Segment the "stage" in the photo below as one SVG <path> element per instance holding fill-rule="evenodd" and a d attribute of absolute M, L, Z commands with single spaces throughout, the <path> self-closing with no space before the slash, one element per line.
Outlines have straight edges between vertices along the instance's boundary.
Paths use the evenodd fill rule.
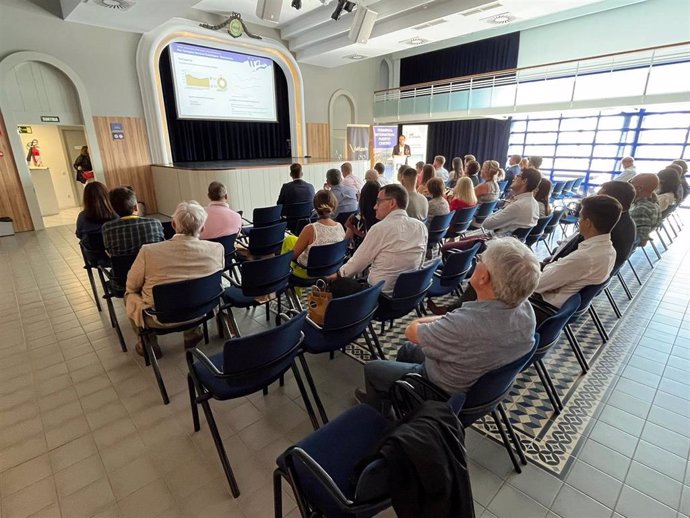
<path fill-rule="evenodd" d="M 202 162 L 180 162 L 172 164 L 151 166 L 159 212 L 171 217 L 179 201 L 195 200 L 204 205 L 208 204 L 207 191 L 208 184 L 213 181 L 220 181 L 227 187 L 231 209 L 243 210 L 249 219 L 254 208 L 275 205 L 282 184 L 291 181 L 289 174 L 289 165 L 298 161 L 303 167 L 303 179 L 313 184 L 316 190 L 321 189 L 325 181 L 325 174 L 328 169 L 339 168 L 344 161 L 332 161 L 328 159 L 319 159 L 280 158 L 276 159 Z M 365 172 L 370 168 L 369 161 L 352 161 L 353 172 L 363 180 Z"/>

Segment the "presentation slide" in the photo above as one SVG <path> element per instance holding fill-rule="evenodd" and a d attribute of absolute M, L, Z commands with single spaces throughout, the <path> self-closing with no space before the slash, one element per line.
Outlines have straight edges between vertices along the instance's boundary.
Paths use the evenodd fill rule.
<path fill-rule="evenodd" d="M 277 122 L 273 61 L 268 58 L 244 54 L 183 43 L 171 43 L 170 53 L 176 102 L 178 117 L 182 119 L 226 120 L 265 122 Z"/>

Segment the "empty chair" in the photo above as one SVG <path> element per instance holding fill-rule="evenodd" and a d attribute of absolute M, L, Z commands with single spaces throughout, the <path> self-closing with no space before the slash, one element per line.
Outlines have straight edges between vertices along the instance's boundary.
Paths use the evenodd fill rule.
<path fill-rule="evenodd" d="M 87 272 L 92 291 L 97 308 L 99 312 L 102 310 L 93 272 L 94 269 L 98 270 L 99 266 L 110 267 L 110 260 L 105 250 L 102 234 L 99 230 L 98 232 L 88 232 L 79 242 L 82 255 L 84 262 L 84 268 Z"/>
<path fill-rule="evenodd" d="M 275 254 L 279 253 L 282 247 L 283 242 L 285 238 L 285 231 L 287 227 L 286 221 L 269 226 L 263 227 L 256 227 L 250 232 L 246 246 L 248 251 L 251 256 L 258 257 Z M 238 259 L 242 260 L 241 254 L 238 254 Z"/>
<path fill-rule="evenodd" d="M 490 202 L 486 202 L 478 204 L 474 217 L 475 224 L 480 225 L 488 216 L 492 214 L 498 202 L 499 201 L 494 201 Z"/>
<path fill-rule="evenodd" d="M 566 199 L 571 197 L 572 191 L 573 186 L 575 182 L 575 178 L 570 180 L 566 181 L 564 185 L 561 193 L 562 199 Z"/>
<path fill-rule="evenodd" d="M 282 295 L 288 288 L 291 271 L 290 265 L 293 253 L 289 251 L 284 254 L 251 261 L 242 262 L 239 266 L 242 283 L 238 284 L 234 279 L 230 279 L 231 286 L 226 288 L 222 295 L 223 303 L 222 310 L 228 310 L 228 322 L 234 335 L 240 337 L 240 332 L 231 308 L 248 308 L 263 305 L 256 299 L 262 297 L 277 296 L 278 314 L 281 314 Z M 266 320 L 270 321 L 269 301 L 264 302 L 266 309 Z M 256 233 L 261 229 L 255 229 Z M 275 322 L 278 323 L 278 315 Z"/>
<path fill-rule="evenodd" d="M 563 197 L 562 193 L 565 186 L 566 181 L 555 181 L 554 184 L 550 200 L 551 200 L 552 204 L 554 201 L 561 200 Z"/>
<path fill-rule="evenodd" d="M 536 225 L 530 231 L 523 242 L 530 248 L 542 238 L 544 234 L 546 228 L 552 220 L 554 213 L 550 214 L 550 215 L 539 218 Z"/>
<path fill-rule="evenodd" d="M 302 229 L 309 221 L 313 211 L 313 203 L 309 200 L 308 202 L 283 205 L 282 212 L 282 218 L 286 221 L 288 230 L 298 236 Z"/>
<path fill-rule="evenodd" d="M 281 217 L 283 209 L 282 204 L 278 204 L 274 206 L 253 209 L 252 221 L 245 220 L 251 225 L 243 226 L 242 231 L 246 236 L 250 235 L 254 228 L 269 227 L 281 222 Z"/>
<path fill-rule="evenodd" d="M 163 335 L 185 331 L 203 325 L 205 342 L 208 343 L 207 321 L 215 317 L 214 309 L 220 306 L 220 299 L 223 292 L 221 282 L 222 271 L 204 277 L 153 286 L 154 307 L 143 310 L 145 315 L 153 318 L 167 327 L 150 327 L 146 325 L 139 333 L 143 340 L 146 366 L 152 365 L 156 379 L 164 404 L 169 404 L 169 398 L 162 377 L 158 363 L 149 339 L 153 335 Z"/>
<path fill-rule="evenodd" d="M 208 239 L 208 241 L 216 242 L 222 244 L 224 248 L 225 254 L 225 269 L 226 271 L 230 269 L 236 258 L 235 251 L 236 253 L 235 243 L 238 234 L 233 234 L 226 236 L 220 236 L 222 237 Z"/>
<path fill-rule="evenodd" d="M 428 226 L 428 238 L 427 249 L 433 250 L 436 247 L 438 247 L 446 235 L 455 212 L 452 211 L 446 214 L 434 216 Z"/>
<path fill-rule="evenodd" d="M 446 234 L 446 239 L 453 239 L 463 235 L 469 228 L 472 223 L 476 211 L 478 206 L 474 206 L 461 209 L 456 211 L 452 219 L 448 230 Z"/>
<path fill-rule="evenodd" d="M 293 491 L 301 517 L 356 518 L 367 518 L 376 515 L 391 505 L 388 487 L 388 474 L 386 460 L 372 455 L 390 428 L 389 422 L 370 406 L 362 404 L 349 409 L 332 421 L 285 451 L 277 460 L 277 467 L 273 475 L 275 518 L 282 517 L 282 478 L 287 479 Z"/>
<path fill-rule="evenodd" d="M 294 361 L 295 357 L 299 355 L 302 336 L 301 329 L 307 313 L 302 312 L 279 326 L 257 334 L 240 338 L 234 338 L 226 342 L 221 352 L 209 357 L 196 348 L 188 351 L 186 355 L 188 370 L 188 383 L 194 430 L 200 431 L 200 423 L 197 405 L 201 405 L 233 496 L 238 497 L 240 492 L 209 403 L 210 399 L 222 401 L 243 397 L 261 390 L 282 376 L 291 369 L 294 375 L 307 410 L 313 416 L 309 400 Z"/>
<path fill-rule="evenodd" d="M 434 273 L 431 286 L 427 292 L 427 297 L 430 299 L 437 297 L 441 297 L 453 292 L 461 291 L 461 285 L 471 270 L 477 253 L 482 245 L 482 242 L 477 242 L 470 249 L 463 251 L 448 251 L 444 258 L 442 267 Z"/>
<path fill-rule="evenodd" d="M 100 279 L 102 284 L 112 327 L 115 328 L 123 353 L 127 351 L 127 347 L 122 334 L 112 300 L 114 298 L 123 298 L 126 286 L 127 275 L 136 258 L 136 254 L 130 255 L 111 256 L 110 261 L 110 266 L 103 264 L 99 264 L 98 270 Z"/>

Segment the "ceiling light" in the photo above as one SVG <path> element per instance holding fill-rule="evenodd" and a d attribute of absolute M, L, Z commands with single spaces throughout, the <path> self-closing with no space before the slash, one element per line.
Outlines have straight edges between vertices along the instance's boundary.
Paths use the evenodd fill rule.
<path fill-rule="evenodd" d="M 401 43 L 414 46 L 419 46 L 430 42 L 429 41 L 418 36 L 414 37 L 407 40 L 400 41 L 399 43 Z"/>
<path fill-rule="evenodd" d="M 509 23 L 515 20 L 515 16 L 514 16 L 508 12 L 504 12 L 484 19 L 483 21 L 497 25 L 501 25 Z"/>
<path fill-rule="evenodd" d="M 361 60 L 366 59 L 366 56 L 359 54 L 352 54 L 354 55 L 344 56 L 343 59 L 357 60 Z"/>

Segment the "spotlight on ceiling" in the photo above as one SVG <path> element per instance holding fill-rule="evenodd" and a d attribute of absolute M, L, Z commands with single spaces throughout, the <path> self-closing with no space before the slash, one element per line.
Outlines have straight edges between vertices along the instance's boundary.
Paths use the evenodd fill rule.
<path fill-rule="evenodd" d="M 292 0 L 291 7 L 297 10 L 300 10 L 302 6 L 302 1 L 300 0 Z"/>
<path fill-rule="evenodd" d="M 351 1 L 345 0 L 337 0 L 337 5 L 331 16 L 332 19 L 337 21 L 341 16 L 343 11 L 350 13 L 355 8 L 355 3 Z"/>

